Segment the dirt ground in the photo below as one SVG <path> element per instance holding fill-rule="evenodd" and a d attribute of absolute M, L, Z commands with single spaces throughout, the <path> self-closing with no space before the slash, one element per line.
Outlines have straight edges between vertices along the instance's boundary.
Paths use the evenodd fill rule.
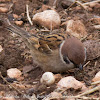
<path fill-rule="evenodd" d="M 16 83 L 10 83 L 13 84 L 20 92 L 21 90 L 21 94 L 13 88 L 8 84 L 6 83 L 0 77 L 0 95 L 6 96 L 7 95 L 11 95 L 16 96 L 16 100 L 29 100 L 28 98 L 22 95 L 22 94 L 26 94 L 27 96 L 30 95 L 30 96 L 34 93 L 37 97 L 40 100 L 41 100 L 45 97 L 44 96 L 50 93 L 56 89 L 56 84 L 52 85 L 48 87 L 40 83 L 40 79 L 43 73 L 44 73 L 41 68 L 34 63 L 34 58 L 33 61 L 29 51 L 29 50 L 26 46 L 21 38 L 22 37 L 16 36 L 13 37 L 12 33 L 11 33 L 4 29 L 0 28 L 0 44 L 3 48 L 3 50 L 4 51 L 0 52 L 0 70 L 4 78 L 6 78 L 8 81 L 9 79 L 7 76 L 7 69 L 12 68 L 16 68 L 20 69 L 23 73 L 23 79 L 22 79 Z M 20 26 L 22 28 L 28 31 L 32 34 L 33 33 L 34 34 L 39 33 L 35 30 L 37 29 L 41 29 L 41 27 L 35 26 L 31 26 L 27 20 L 27 19 L 25 12 L 26 12 L 25 9 L 27 3 L 29 6 L 30 16 L 32 19 L 32 15 L 40 11 L 41 8 L 44 3 L 47 5 L 53 6 L 52 5 L 53 0 L 9 0 L 1 2 L 2 0 L 0 2 L 1 3 L 11 5 L 12 3 L 12 7 L 11 7 L 9 12 L 5 13 L 0 13 L 0 18 L 6 18 L 8 17 L 13 23 L 13 14 L 16 14 L 22 17 L 19 18 L 14 20 L 21 20 L 25 23 L 24 24 Z M 100 18 L 100 4 L 99 7 L 95 7 L 91 10 L 87 12 L 82 8 L 80 9 L 76 9 L 76 6 L 74 7 L 66 13 L 64 7 L 66 8 L 66 6 L 60 5 L 63 3 L 58 3 L 56 9 L 59 14 L 61 18 L 61 19 L 65 19 L 65 21 L 69 20 L 70 19 L 78 19 L 82 21 L 86 27 L 87 33 L 90 34 L 88 38 L 85 40 L 96 40 L 100 39 L 100 30 L 97 30 L 92 27 L 92 22 L 90 22 L 90 19 L 94 17 L 92 16 L 99 16 Z M 85 67 L 84 67 L 83 71 L 80 71 L 76 69 L 72 72 L 61 73 L 62 76 L 73 76 L 78 80 L 84 82 L 88 88 L 91 84 L 91 81 L 97 72 L 100 71 L 100 56 L 96 58 L 91 60 L 87 60 L 87 62 L 90 61 L 90 63 Z M 100 97 L 100 91 L 98 91 L 87 96 L 91 97 Z M 63 32 L 65 31 L 65 27 L 61 25 L 60 29 L 57 30 L 57 32 Z M 76 95 L 76 92 L 68 91 L 68 94 L 75 95 Z M 25 14 L 23 17 L 22 14 L 23 13 Z M 87 0 L 90 1 L 94 1 L 92 0 Z M 59 0 L 57 1 L 60 2 Z M 63 1 L 65 0 L 61 0 Z M 18 95 L 18 99 L 17 97 Z"/>

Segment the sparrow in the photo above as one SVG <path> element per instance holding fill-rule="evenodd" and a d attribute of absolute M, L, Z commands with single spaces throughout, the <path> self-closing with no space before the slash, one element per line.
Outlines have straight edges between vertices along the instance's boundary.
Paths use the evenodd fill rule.
<path fill-rule="evenodd" d="M 61 33 L 55 34 L 41 35 L 31 34 L 27 32 L 19 27 L 10 23 L 9 25 L 5 25 L 5 28 L 8 30 L 21 36 L 24 41 L 29 49 L 35 63 L 36 62 L 44 71 L 57 72 L 65 72 L 69 70 L 69 69 L 78 68 L 82 69 L 82 67 L 86 59 L 86 51 L 84 47 L 84 46 L 81 41 L 74 37 L 66 33 L 67 34 Z"/>

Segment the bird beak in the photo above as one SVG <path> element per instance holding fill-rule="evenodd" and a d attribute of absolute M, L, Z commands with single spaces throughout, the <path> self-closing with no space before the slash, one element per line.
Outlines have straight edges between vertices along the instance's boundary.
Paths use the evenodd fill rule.
<path fill-rule="evenodd" d="M 83 70 L 83 67 L 81 63 L 79 66 L 80 71 L 81 70 Z"/>

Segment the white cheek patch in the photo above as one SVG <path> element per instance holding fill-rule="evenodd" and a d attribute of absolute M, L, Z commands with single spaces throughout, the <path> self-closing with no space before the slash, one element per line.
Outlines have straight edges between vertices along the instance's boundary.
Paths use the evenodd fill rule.
<path fill-rule="evenodd" d="M 65 42 L 64 40 L 60 45 L 60 47 L 59 51 L 60 57 L 63 63 L 65 63 L 64 59 L 63 61 L 63 56 L 61 52 L 62 47 Z"/>
<path fill-rule="evenodd" d="M 61 51 L 62 47 L 65 42 L 66 41 L 63 41 L 60 46 L 59 52 L 60 56 L 61 59 L 63 63 L 67 64 L 67 63 L 66 61 L 65 63 L 63 56 L 65 55 L 62 55 Z M 71 62 L 68 58 L 66 55 L 65 60 L 69 62 L 68 63 L 72 63 Z"/>

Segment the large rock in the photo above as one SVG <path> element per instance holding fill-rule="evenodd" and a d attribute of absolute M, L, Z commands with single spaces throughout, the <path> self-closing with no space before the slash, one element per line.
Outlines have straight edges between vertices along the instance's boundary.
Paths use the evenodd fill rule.
<path fill-rule="evenodd" d="M 52 29 L 59 28 L 61 22 L 59 14 L 55 11 L 53 10 L 45 10 L 45 11 L 38 13 L 33 16 L 33 23 L 35 23 L 45 27 L 49 29 Z"/>

